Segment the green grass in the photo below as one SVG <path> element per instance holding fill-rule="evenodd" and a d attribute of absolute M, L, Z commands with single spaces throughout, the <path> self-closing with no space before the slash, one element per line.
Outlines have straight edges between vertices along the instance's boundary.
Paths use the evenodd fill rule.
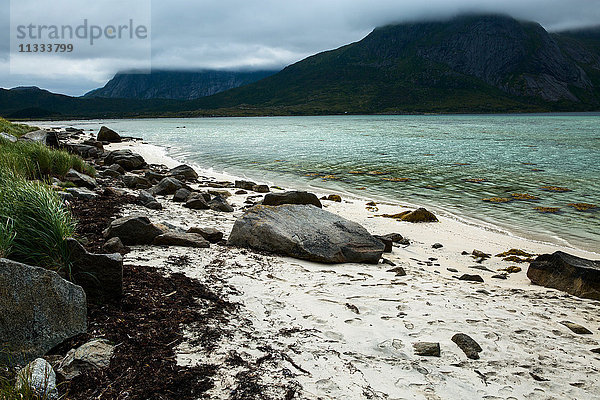
<path fill-rule="evenodd" d="M 29 181 L 17 175 L 11 170 L 0 164 L 0 224 L 10 224 L 11 229 L 3 229 L 4 242 L 8 244 L 8 256 L 13 260 L 58 271 L 63 276 L 70 278 L 71 265 L 66 239 L 73 236 L 75 232 L 75 221 L 57 193 L 44 183 L 39 181 Z"/>
<path fill-rule="evenodd" d="M 0 258 L 6 258 L 10 255 L 15 236 L 14 225 L 13 220 L 9 218 L 4 218 L 0 217 Z"/>
<path fill-rule="evenodd" d="M 39 128 L 32 126 L 24 124 L 16 124 L 6 120 L 6 119 L 0 117 L 0 132 L 4 132 L 12 135 L 18 137 L 22 136 L 22 135 L 32 131 L 38 130 Z"/>
<path fill-rule="evenodd" d="M 74 155 L 62 150 L 56 150 L 48 147 L 40 143 L 30 142 L 20 142 L 12 143 L 6 140 L 0 138 L 0 165 L 5 168 L 12 170 L 15 175 L 31 179 L 47 180 L 51 177 L 57 177 L 62 179 L 71 168 L 91 176 L 95 176 L 95 169 L 86 163 L 78 156 Z"/>

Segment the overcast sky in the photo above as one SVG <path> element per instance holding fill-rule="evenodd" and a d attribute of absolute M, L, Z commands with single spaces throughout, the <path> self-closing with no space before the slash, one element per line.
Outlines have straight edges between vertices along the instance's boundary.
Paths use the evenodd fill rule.
<path fill-rule="evenodd" d="M 27 0 L 13 0 L 19 5 L 17 13 L 13 7 L 13 23 L 28 20 L 38 23 L 51 23 L 48 10 L 39 6 L 43 3 L 51 4 L 55 12 L 52 18 L 58 18 L 62 24 L 80 24 L 83 18 L 81 10 L 84 4 L 90 21 L 103 25 L 131 18 L 138 20 L 150 19 L 151 42 L 134 41 L 121 45 L 106 40 L 85 51 L 81 45 L 76 52 L 66 56 L 58 55 L 25 59 L 12 65 L 27 74 L 18 74 L 9 68 L 10 37 L 15 33 L 11 26 L 10 0 L 0 0 L 3 6 L 0 11 L 1 33 L 5 39 L 0 44 L 0 86 L 7 88 L 21 85 L 36 86 L 60 93 L 79 95 L 105 84 L 117 71 L 151 64 L 153 68 L 184 69 L 212 68 L 221 69 L 278 69 L 318 52 L 338 47 L 361 39 L 374 28 L 388 23 L 450 17 L 464 12 L 492 12 L 508 14 L 517 18 L 537 21 L 548 30 L 559 30 L 600 24 L 600 0 L 350 0 L 212 0 L 171 0 L 167 1 L 135 0 L 119 0 L 119 4 L 130 3 L 130 11 L 118 8 L 114 0 L 97 0 L 93 2 L 78 0 L 57 0 L 50 2 Z M 151 43 L 151 53 L 135 48 Z M 31 1 L 34 6 L 22 9 L 26 1 Z"/>

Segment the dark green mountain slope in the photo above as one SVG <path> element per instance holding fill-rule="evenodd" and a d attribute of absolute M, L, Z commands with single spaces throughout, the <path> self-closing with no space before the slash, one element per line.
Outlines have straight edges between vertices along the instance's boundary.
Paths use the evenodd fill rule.
<path fill-rule="evenodd" d="M 15 119 L 24 119 L 35 118 L 39 119 L 76 117 L 82 118 L 119 117 L 129 116 L 134 117 L 140 115 L 149 115 L 186 110 L 185 102 L 174 100 L 139 100 L 72 97 L 53 93 L 34 87 L 25 87 L 27 88 L 0 89 L 0 116 Z"/>
<path fill-rule="evenodd" d="M 369 113 L 402 112 L 451 112 L 472 111 L 489 112 L 502 111 L 597 110 L 599 105 L 598 85 L 593 78 L 599 67 L 583 58 L 575 59 L 572 54 L 575 46 L 586 46 L 587 56 L 598 58 L 597 48 L 579 43 L 581 39 L 548 34 L 539 24 L 517 21 L 505 16 L 467 16 L 448 21 L 394 25 L 376 29 L 361 41 L 334 50 L 321 53 L 289 66 L 279 73 L 256 83 L 224 92 L 200 101 L 198 105 L 203 108 L 221 108 L 246 106 L 304 112 L 365 112 Z"/>
<path fill-rule="evenodd" d="M 276 73 L 278 71 L 220 71 L 216 70 L 194 71 L 163 71 L 159 70 L 146 74 L 132 72 L 116 74 L 104 87 L 86 93 L 84 97 L 126 98 L 133 99 L 172 99 L 189 100 L 212 95 L 230 89 L 252 83 Z"/>

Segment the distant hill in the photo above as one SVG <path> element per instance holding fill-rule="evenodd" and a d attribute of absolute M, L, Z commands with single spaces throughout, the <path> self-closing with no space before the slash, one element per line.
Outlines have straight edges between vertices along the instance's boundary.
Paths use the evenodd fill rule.
<path fill-rule="evenodd" d="M 153 115 L 160 113 L 177 112 L 185 109 L 184 102 L 175 100 L 145 100 L 72 97 L 53 93 L 36 87 L 22 87 L 10 89 L 0 89 L 0 116 L 12 119 L 60 119 L 72 117 L 79 118 L 131 117 Z"/>
<path fill-rule="evenodd" d="M 289 115 L 407 113 L 486 113 L 509 112 L 600 111 L 600 29 L 596 28 L 550 34 L 537 23 L 518 21 L 505 15 L 460 16 L 447 21 L 408 23 L 380 27 L 358 42 L 311 56 L 261 80 L 195 100 L 150 99 L 146 100 L 93 97 L 73 98 L 33 89 L 0 90 L 0 116 L 22 116 L 28 112 L 77 117 L 117 116 L 154 116 Z M 142 97 L 162 91 L 156 88 L 149 92 L 142 87 L 128 91 Z M 115 94 L 118 81 L 128 82 L 131 77 L 114 78 Z"/>
<path fill-rule="evenodd" d="M 207 70 L 205 71 L 153 71 L 147 74 L 139 73 L 118 73 L 103 87 L 86 93 L 84 97 L 94 97 L 140 99 L 171 99 L 190 100 L 212 95 L 230 89 L 252 83 L 274 74 L 279 71 L 250 71 L 244 72 Z"/>

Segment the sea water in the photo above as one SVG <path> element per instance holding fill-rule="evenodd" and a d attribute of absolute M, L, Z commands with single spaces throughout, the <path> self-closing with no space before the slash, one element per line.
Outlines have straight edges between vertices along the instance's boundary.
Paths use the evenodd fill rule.
<path fill-rule="evenodd" d="M 578 211 L 568 204 L 587 203 L 600 206 L 600 114 L 528 115 L 430 115 L 408 116 L 343 116 L 105 120 L 47 122 L 47 126 L 74 126 L 97 131 L 101 125 L 106 125 L 123 135 L 141 137 L 150 143 L 166 147 L 170 155 L 180 160 L 217 171 L 273 184 L 332 190 L 402 203 L 421 205 L 471 221 L 494 225 L 520 236 L 596 251 L 600 250 L 600 210 Z M 489 203 L 482 199 L 495 197 L 510 198 L 516 193 L 526 193 L 540 198 L 534 201 L 515 200 L 505 203 Z M 534 207 L 551 207 L 561 209 L 556 213 L 542 213 Z M 565 187 L 567 192 L 544 191 L 543 186 Z"/>

